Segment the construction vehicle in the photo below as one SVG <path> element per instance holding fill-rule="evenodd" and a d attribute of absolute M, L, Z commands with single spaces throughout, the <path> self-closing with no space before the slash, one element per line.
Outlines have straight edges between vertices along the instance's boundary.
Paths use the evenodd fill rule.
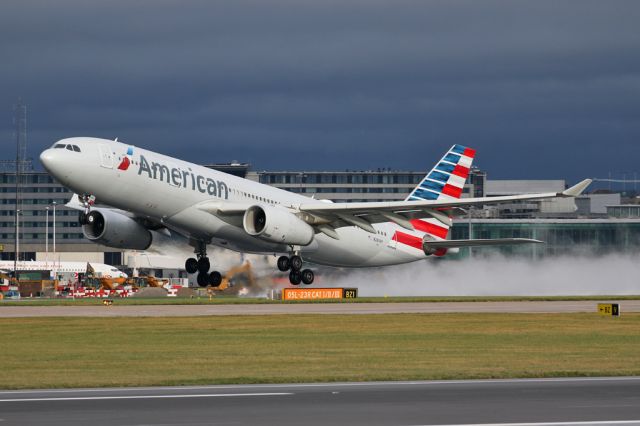
<path fill-rule="evenodd" d="M 217 291 L 223 291 L 229 294 L 243 294 L 250 288 L 255 285 L 256 280 L 250 262 L 246 261 L 244 264 L 233 267 L 226 272 L 223 277 L 221 283 L 218 287 L 213 287 L 212 290 Z"/>
<path fill-rule="evenodd" d="M 169 283 L 169 280 L 161 279 L 159 279 L 153 276 L 146 276 L 145 278 L 149 287 L 164 287 L 165 284 Z"/>
<path fill-rule="evenodd" d="M 138 277 L 130 277 L 123 281 L 123 284 L 130 285 L 134 288 L 147 287 L 163 287 L 170 281 L 163 279 L 159 279 L 155 277 L 151 276 L 140 276 Z"/>
<path fill-rule="evenodd" d="M 100 288 L 102 289 L 115 290 L 118 286 L 123 285 L 124 285 L 127 279 L 125 278 L 98 278 L 98 283 L 100 284 Z"/>

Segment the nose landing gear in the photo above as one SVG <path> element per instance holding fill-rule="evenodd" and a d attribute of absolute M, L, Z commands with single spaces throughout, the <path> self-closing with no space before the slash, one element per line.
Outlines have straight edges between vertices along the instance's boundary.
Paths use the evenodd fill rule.
<path fill-rule="evenodd" d="M 88 219 L 91 207 L 95 202 L 95 196 L 86 194 L 81 195 L 83 196 L 79 196 L 79 199 L 85 209 L 79 215 L 79 225 L 85 225 L 89 223 L 89 219 Z"/>
<path fill-rule="evenodd" d="M 185 268 L 188 274 L 198 273 L 197 278 L 197 282 L 200 287 L 208 287 L 206 286 L 218 287 L 222 281 L 222 275 L 217 271 L 213 271 L 209 274 L 210 262 L 206 254 L 206 244 L 202 242 L 199 242 L 196 251 L 197 258 L 190 258 L 185 261 Z"/>
<path fill-rule="evenodd" d="M 313 284 L 314 279 L 314 274 L 312 270 L 308 269 L 302 270 L 303 262 L 302 258 L 297 254 L 295 254 L 290 257 L 284 256 L 279 257 L 277 261 L 277 266 L 280 271 L 285 272 L 290 270 L 289 276 L 289 280 L 292 285 L 299 285 L 301 282 L 307 285 Z"/>

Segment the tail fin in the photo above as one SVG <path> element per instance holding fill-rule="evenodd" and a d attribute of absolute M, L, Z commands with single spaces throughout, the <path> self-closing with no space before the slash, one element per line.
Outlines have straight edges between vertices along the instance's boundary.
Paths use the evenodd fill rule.
<path fill-rule="evenodd" d="M 425 177 L 422 181 L 410 194 L 405 201 L 431 200 L 439 200 L 455 198 L 460 198 L 461 194 L 475 155 L 475 150 L 470 148 L 459 145 L 454 145 L 442 158 L 438 163 Z"/>

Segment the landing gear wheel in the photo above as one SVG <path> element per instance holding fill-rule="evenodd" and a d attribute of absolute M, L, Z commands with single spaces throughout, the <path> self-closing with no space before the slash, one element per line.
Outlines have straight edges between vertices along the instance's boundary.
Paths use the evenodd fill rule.
<path fill-rule="evenodd" d="M 221 273 L 217 271 L 214 271 L 209 274 L 209 282 L 212 287 L 219 287 L 222 281 L 222 277 Z"/>
<path fill-rule="evenodd" d="M 79 225 L 86 225 L 90 223 L 88 218 L 91 211 L 91 207 L 95 201 L 95 197 L 86 194 L 82 194 L 84 195 L 79 196 L 79 201 L 83 204 L 84 209 L 79 215 Z"/>
<path fill-rule="evenodd" d="M 197 278 L 197 282 L 200 287 L 206 287 L 208 284 L 209 280 L 209 276 L 205 273 L 198 273 Z"/>
<path fill-rule="evenodd" d="M 207 274 L 210 268 L 210 262 L 208 258 L 206 257 L 201 257 L 201 258 L 197 260 L 197 268 L 201 275 L 202 274 Z"/>
<path fill-rule="evenodd" d="M 296 255 L 295 255 L 290 258 L 290 261 L 291 269 L 299 272 L 302 267 L 303 261 L 301 257 Z"/>
<path fill-rule="evenodd" d="M 302 282 L 306 285 L 309 285 L 313 283 L 314 279 L 314 275 L 313 271 L 309 269 L 306 269 L 301 272 L 301 278 Z"/>
<path fill-rule="evenodd" d="M 186 268 L 187 273 L 192 274 L 198 272 L 198 261 L 194 258 L 190 258 L 186 260 L 185 265 L 185 270 Z"/>
<path fill-rule="evenodd" d="M 286 256 L 282 256 L 278 258 L 277 262 L 277 266 L 280 271 L 284 272 L 288 271 L 291 267 L 291 263 L 289 258 Z"/>
<path fill-rule="evenodd" d="M 302 279 L 302 273 L 298 270 L 291 270 L 289 277 L 290 283 L 293 285 L 298 285 L 301 283 Z"/>

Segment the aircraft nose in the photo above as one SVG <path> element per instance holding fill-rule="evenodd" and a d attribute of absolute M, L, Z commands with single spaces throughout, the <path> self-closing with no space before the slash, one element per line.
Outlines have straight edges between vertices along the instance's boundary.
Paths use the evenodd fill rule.
<path fill-rule="evenodd" d="M 59 150 L 51 149 L 47 149 L 40 154 L 40 160 L 45 169 L 52 175 L 56 177 L 61 169 L 62 165 L 61 166 L 62 161 L 61 156 Z"/>

